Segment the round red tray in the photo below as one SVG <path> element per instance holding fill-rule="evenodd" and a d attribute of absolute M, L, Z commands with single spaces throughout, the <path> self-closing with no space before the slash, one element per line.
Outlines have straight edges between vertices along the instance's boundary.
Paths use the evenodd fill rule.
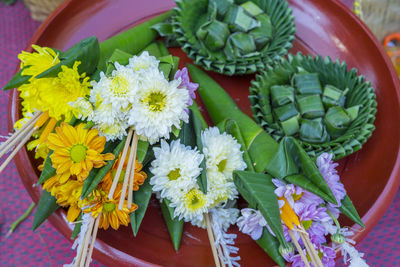
<path fill-rule="evenodd" d="M 327 56 L 347 62 L 348 66 L 357 68 L 376 88 L 378 111 L 375 123 L 376 129 L 372 136 L 360 151 L 340 161 L 342 180 L 366 226 L 365 230 L 356 232 L 354 239 L 359 242 L 374 226 L 383 215 L 394 197 L 399 185 L 400 111 L 399 82 L 392 66 L 379 44 L 364 24 L 342 4 L 333 0 L 289 0 L 294 14 L 297 31 L 292 53 L 300 52 Z M 151 266 L 155 265 L 170 266 L 213 266 L 213 260 L 206 231 L 185 223 L 181 247 L 179 251 L 175 252 L 170 242 L 168 232 L 156 201 L 152 200 L 137 236 L 133 237 L 130 227 L 122 227 L 117 231 L 112 230 L 100 231 L 96 243 L 94 257 L 109 266 Z M 87 36 L 94 35 L 103 40 L 119 32 L 171 8 L 175 3 L 171 0 L 151 0 L 143 1 L 121 0 L 108 0 L 90 1 L 70 0 L 65 2 L 40 26 L 30 43 L 62 49 L 66 49 Z M 231 232 L 238 233 L 237 243 L 240 249 L 241 262 L 242 266 L 273 266 L 272 262 L 250 237 L 239 233 L 236 227 L 232 227 Z M 244 112 L 251 116 L 247 95 L 250 81 L 254 76 L 229 77 L 211 73 L 214 78 L 228 91 Z M 35 202 L 40 198 L 40 188 L 31 186 L 38 180 L 37 164 L 30 153 L 23 149 L 17 154 L 15 161 L 25 187 Z M 66 221 L 66 216 L 64 210 L 60 210 L 50 217 L 50 222 L 69 240 L 72 228 Z M 18 93 L 14 90 L 10 99 L 9 122 L 10 127 L 20 117 Z M 172 53 L 181 57 L 181 67 L 190 61 L 180 49 L 171 49 Z M 341 222 L 347 225 L 353 225 L 349 220 L 341 218 Z"/>

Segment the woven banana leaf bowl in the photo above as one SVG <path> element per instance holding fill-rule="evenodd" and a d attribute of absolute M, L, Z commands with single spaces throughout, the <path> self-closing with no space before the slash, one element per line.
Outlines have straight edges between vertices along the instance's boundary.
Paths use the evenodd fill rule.
<path fill-rule="evenodd" d="M 283 59 L 273 67 L 269 67 L 258 75 L 251 83 L 249 98 L 253 115 L 258 124 L 262 126 L 272 137 L 278 141 L 285 135 L 290 135 L 298 139 L 309 155 L 314 157 L 324 152 L 333 153 L 337 160 L 359 150 L 371 135 L 374 129 L 374 123 L 377 106 L 375 91 L 371 85 L 363 76 L 359 76 L 356 69 L 348 70 L 345 62 L 333 61 L 329 58 L 305 56 L 300 53 L 294 56 L 289 54 L 288 59 Z"/>
<path fill-rule="evenodd" d="M 287 2 L 279 0 L 252 0 L 248 1 L 238 0 L 176 0 L 175 14 L 172 19 L 174 38 L 193 61 L 207 69 L 223 74 L 230 75 L 247 74 L 262 70 L 268 65 L 286 55 L 294 40 L 295 29 L 294 18 Z"/>

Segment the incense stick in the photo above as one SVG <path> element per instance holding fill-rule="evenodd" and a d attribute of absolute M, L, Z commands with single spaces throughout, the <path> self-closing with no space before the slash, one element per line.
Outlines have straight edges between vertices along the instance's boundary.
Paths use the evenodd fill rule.
<path fill-rule="evenodd" d="M 133 154 L 133 163 L 131 167 L 129 178 L 128 197 L 127 209 L 131 209 L 132 205 L 133 193 L 132 191 L 133 187 L 135 172 L 136 158 L 137 152 L 138 136 L 135 131 L 133 138 L 132 144 L 131 147 L 131 151 Z"/>
<path fill-rule="evenodd" d="M 300 245 L 294 235 L 292 230 L 288 229 L 288 232 L 295 246 L 301 257 L 303 261 L 306 266 L 306 267 L 310 267 L 310 265 L 305 255 L 304 254 L 302 249 Z"/>
<path fill-rule="evenodd" d="M 206 222 L 207 232 L 209 239 L 215 263 L 216 267 L 221 267 L 220 262 L 220 261 L 215 244 L 215 241 L 211 227 L 210 222 L 209 214 L 207 213 L 208 214 L 204 214 L 204 217 Z"/>
<path fill-rule="evenodd" d="M 85 265 L 85 267 L 88 267 L 90 264 L 92 255 L 94 248 L 95 241 L 96 239 L 99 226 L 100 219 L 101 213 L 99 213 L 98 217 L 96 219 L 91 242 L 88 254 Z"/>

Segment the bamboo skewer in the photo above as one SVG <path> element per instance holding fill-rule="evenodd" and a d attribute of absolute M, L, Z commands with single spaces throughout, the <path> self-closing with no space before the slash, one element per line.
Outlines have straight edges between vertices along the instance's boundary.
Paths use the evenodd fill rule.
<path fill-rule="evenodd" d="M 288 232 L 293 242 L 301 257 L 303 261 L 306 266 L 306 267 L 310 267 L 310 265 L 305 255 L 304 254 L 302 249 L 300 245 L 294 235 L 292 230 L 288 229 Z"/>
<path fill-rule="evenodd" d="M 308 234 L 305 234 L 301 232 L 299 232 L 301 239 L 302 237 L 303 242 L 306 247 L 311 258 L 312 260 L 313 258 L 313 265 L 317 267 L 323 267 L 323 265 L 320 258 L 319 258 L 318 254 L 315 249 L 309 238 Z"/>
<path fill-rule="evenodd" d="M 204 214 L 204 217 L 206 222 L 207 232 L 209 239 L 215 263 L 216 267 L 221 267 L 220 260 L 218 254 L 217 249 L 215 245 L 215 241 L 212 229 L 211 228 L 209 214 L 207 213 L 208 214 Z"/>
<path fill-rule="evenodd" d="M 135 172 L 136 158 L 137 152 L 138 136 L 135 131 L 133 138 L 133 139 L 131 147 L 131 151 L 133 154 L 133 161 L 130 172 L 129 179 L 128 196 L 128 200 L 127 207 L 129 210 L 132 206 L 133 192 L 132 190 L 134 181 Z"/>
<path fill-rule="evenodd" d="M 0 157 L 1 157 L 9 151 L 23 136 L 23 134 L 30 130 L 39 118 L 39 116 L 43 113 L 39 112 L 36 114 L 27 122 L 17 131 L 0 146 Z"/>
<path fill-rule="evenodd" d="M 85 236 L 80 249 L 79 253 L 75 262 L 74 267 L 79 267 L 83 266 L 87 252 L 87 249 L 91 234 L 93 229 L 94 219 L 95 218 L 91 217 L 90 220 L 88 228 L 85 234 Z"/>
<path fill-rule="evenodd" d="M 109 199 L 113 199 L 114 197 L 114 193 L 116 189 L 118 182 L 125 160 L 131 140 L 133 132 L 133 128 L 130 128 L 124 147 L 117 169 L 112 185 L 110 189 L 108 197 Z"/>
<path fill-rule="evenodd" d="M 136 153 L 136 151 L 132 151 L 132 148 L 129 155 L 129 157 L 128 162 L 125 174 L 122 190 L 119 202 L 118 209 L 121 210 L 123 209 L 123 205 L 125 200 L 126 193 L 128 185 L 129 177 L 131 172 L 132 166 L 132 162 L 134 165 L 134 156 Z M 136 133 L 135 134 L 136 136 Z"/>
<path fill-rule="evenodd" d="M 101 213 L 100 213 L 96 219 L 91 242 L 88 254 L 85 265 L 83 266 L 88 267 L 90 264 L 92 255 L 94 247 L 94 244 L 96 239 L 99 226 L 100 219 Z"/>
<path fill-rule="evenodd" d="M 18 152 L 26 142 L 30 139 L 32 135 L 35 130 L 35 128 L 32 128 L 28 133 L 22 140 L 9 156 L 2 164 L 0 167 L 0 172 L 1 172 L 5 169 L 8 164 Z"/>

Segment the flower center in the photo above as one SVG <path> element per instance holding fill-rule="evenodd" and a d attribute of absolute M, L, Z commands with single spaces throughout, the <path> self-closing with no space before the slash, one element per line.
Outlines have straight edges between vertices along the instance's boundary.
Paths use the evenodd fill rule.
<path fill-rule="evenodd" d="M 225 170 L 227 163 L 227 159 L 225 159 L 221 161 L 217 164 L 218 170 L 219 172 L 223 172 Z"/>
<path fill-rule="evenodd" d="M 108 213 L 114 211 L 116 207 L 116 205 L 114 203 L 106 202 L 104 203 L 103 204 L 103 211 Z"/>
<path fill-rule="evenodd" d="M 196 189 L 193 189 L 189 191 L 186 196 L 186 203 L 185 203 L 188 209 L 192 211 L 195 211 L 204 206 L 206 202 L 204 195 L 202 195 L 202 192 Z"/>
<path fill-rule="evenodd" d="M 176 180 L 181 176 L 180 174 L 180 170 L 181 169 L 177 168 L 171 171 L 170 172 L 168 175 L 169 180 L 171 181 Z"/>
<path fill-rule="evenodd" d="M 71 160 L 75 163 L 77 163 L 81 162 L 81 161 L 86 159 L 86 155 L 87 147 L 82 144 L 74 144 L 70 150 L 70 156 Z"/>
<path fill-rule="evenodd" d="M 310 228 L 312 224 L 312 220 L 307 220 L 305 221 L 301 221 L 302 224 L 306 230 Z"/>
<path fill-rule="evenodd" d="M 146 103 L 149 109 L 154 112 L 159 112 L 163 110 L 166 104 L 166 95 L 160 92 L 151 92 L 149 95 L 144 98 L 143 102 Z"/>
<path fill-rule="evenodd" d="M 128 84 L 127 80 L 121 77 L 117 76 L 112 79 L 111 90 L 115 96 L 123 96 L 127 93 L 128 89 Z"/>
<path fill-rule="evenodd" d="M 120 175 L 118 178 L 118 183 L 122 183 L 124 180 L 125 175 L 126 173 L 125 169 L 122 168 Z M 115 178 L 116 172 L 118 170 L 114 169 L 111 172 L 113 178 Z"/>
<path fill-rule="evenodd" d="M 303 193 L 299 193 L 301 194 L 296 195 L 298 194 L 292 194 L 293 200 L 296 201 L 297 201 L 302 197 Z"/>

